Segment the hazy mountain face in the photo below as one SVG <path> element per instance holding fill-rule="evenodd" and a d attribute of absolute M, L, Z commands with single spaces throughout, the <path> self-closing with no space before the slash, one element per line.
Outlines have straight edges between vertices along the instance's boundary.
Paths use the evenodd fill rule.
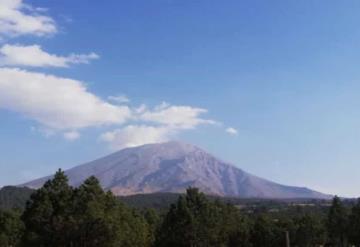
<path fill-rule="evenodd" d="M 127 148 L 100 159 L 78 166 L 66 171 L 68 177 L 71 185 L 76 186 L 80 185 L 89 176 L 94 175 L 98 178 L 104 188 L 112 191 L 117 195 L 125 195 L 143 193 L 166 192 L 184 192 L 186 188 L 190 186 L 200 188 L 204 193 L 224 196 L 247 197 L 274 198 L 329 198 L 329 196 L 306 188 L 287 186 L 282 185 L 251 175 L 232 165 L 219 160 L 213 156 L 199 148 L 192 145 L 176 142 L 170 142 L 159 144 L 151 144 L 133 148 Z M 23 185 L 33 188 L 41 187 L 46 180 L 51 177 L 45 177 L 25 184 Z"/>

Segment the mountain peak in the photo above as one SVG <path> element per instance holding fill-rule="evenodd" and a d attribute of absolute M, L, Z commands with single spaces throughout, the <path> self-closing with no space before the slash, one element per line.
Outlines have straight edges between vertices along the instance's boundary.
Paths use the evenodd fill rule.
<path fill-rule="evenodd" d="M 141 146 L 133 147 L 131 148 L 142 148 L 157 149 L 172 150 L 176 150 L 186 152 L 190 152 L 196 150 L 200 150 L 200 148 L 196 146 L 195 145 L 180 141 L 166 141 L 168 142 L 155 143 L 149 144 L 145 144 Z"/>
<path fill-rule="evenodd" d="M 124 195 L 144 193 L 165 192 L 183 192 L 190 186 L 199 188 L 205 193 L 223 196 L 248 197 L 273 198 L 328 198 L 328 196 L 305 188 L 287 186 L 278 184 L 249 174 L 238 168 L 220 160 L 198 147 L 187 143 L 174 141 L 164 143 L 150 144 L 124 149 L 110 155 L 82 165 L 73 168 L 65 171 L 72 186 L 78 186 L 87 178 L 93 175 L 97 177 L 104 188 L 112 191 L 117 195 Z M 38 188 L 50 177 L 46 177 L 24 184 L 32 188 Z"/>

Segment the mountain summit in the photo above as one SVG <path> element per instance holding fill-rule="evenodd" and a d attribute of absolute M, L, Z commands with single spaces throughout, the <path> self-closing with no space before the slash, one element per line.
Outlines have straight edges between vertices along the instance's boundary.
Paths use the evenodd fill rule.
<path fill-rule="evenodd" d="M 113 191 L 117 195 L 126 195 L 143 193 L 166 192 L 184 192 L 186 188 L 190 186 L 200 188 L 204 193 L 222 196 L 267 198 L 329 198 L 329 196 L 306 188 L 281 185 L 252 175 L 228 163 L 222 161 L 198 147 L 192 145 L 179 142 L 169 142 L 157 144 L 149 144 L 137 147 L 124 149 L 107 156 L 65 171 L 69 179 L 71 185 L 76 186 L 80 185 L 85 179 L 92 175 L 98 178 L 105 189 Z M 40 188 L 51 176 L 32 181 L 23 185 L 32 188 Z"/>

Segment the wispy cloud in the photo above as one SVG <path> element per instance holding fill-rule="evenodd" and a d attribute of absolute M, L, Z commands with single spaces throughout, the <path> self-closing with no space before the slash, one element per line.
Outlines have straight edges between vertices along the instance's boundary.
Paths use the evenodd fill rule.
<path fill-rule="evenodd" d="M 65 139 L 69 141 L 73 141 L 79 139 L 80 137 L 80 133 L 77 131 L 68 131 L 70 132 L 65 132 L 63 135 Z"/>
<path fill-rule="evenodd" d="M 43 67 L 68 67 L 72 64 L 88 64 L 92 60 L 100 58 L 96 53 L 82 54 L 72 54 L 68 56 L 60 56 L 52 54 L 46 52 L 38 45 L 25 46 L 19 45 L 12 45 L 6 44 L 0 48 L 0 65 L 13 66 Z"/>
<path fill-rule="evenodd" d="M 137 125 L 129 125 L 121 129 L 117 129 L 103 133 L 100 137 L 100 140 L 109 143 L 110 147 L 115 150 L 121 149 L 127 147 L 132 147 L 150 143 L 156 143 L 166 141 L 176 132 L 174 130 L 166 126 L 161 126 L 155 127 L 157 126 Z"/>
<path fill-rule="evenodd" d="M 116 96 L 108 96 L 108 100 L 109 100 L 115 103 L 121 104 L 125 103 L 129 103 L 130 101 L 130 99 L 125 95 L 118 95 Z"/>
<path fill-rule="evenodd" d="M 171 126 L 178 129 L 191 129 L 195 127 L 200 124 L 216 124 L 217 122 L 213 120 L 201 118 L 200 115 L 207 113 L 207 109 L 193 107 L 189 106 L 181 106 L 171 105 L 167 103 L 163 102 L 163 103 L 151 110 L 144 111 L 139 117 L 141 120 Z"/>
<path fill-rule="evenodd" d="M 238 130 L 234 128 L 230 127 L 228 127 L 228 129 L 227 127 L 225 131 L 229 134 L 232 135 L 238 135 Z"/>
<path fill-rule="evenodd" d="M 144 105 L 142 105 L 133 111 L 133 119 L 139 124 L 135 125 L 129 125 L 125 127 L 106 132 L 101 135 L 100 139 L 110 144 L 113 149 L 120 149 L 126 147 L 130 147 L 150 143 L 154 143 L 166 141 L 183 131 L 196 128 L 200 125 L 208 124 L 212 125 L 217 123 L 216 121 L 203 118 L 202 115 L 208 112 L 205 109 L 188 106 L 181 106 L 171 105 L 167 103 L 162 103 L 152 109 L 150 109 Z"/>
<path fill-rule="evenodd" d="M 34 8 L 30 5 L 24 4 L 22 0 L 0 0 L 0 36 L 8 36 L 31 35 L 42 36 L 55 33 L 57 32 L 57 28 L 54 20 L 50 17 L 44 14 L 44 9 Z"/>

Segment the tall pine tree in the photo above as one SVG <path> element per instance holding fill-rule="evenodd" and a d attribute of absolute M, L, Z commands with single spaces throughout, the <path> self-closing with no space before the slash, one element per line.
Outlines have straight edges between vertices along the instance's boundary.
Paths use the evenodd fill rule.
<path fill-rule="evenodd" d="M 68 180 L 63 171 L 59 170 L 55 175 L 54 178 L 46 182 L 44 186 L 35 192 L 31 197 L 26 206 L 26 208 L 22 218 L 26 226 L 25 239 L 24 239 L 26 246 L 47 247 L 61 247 L 68 246 L 68 240 L 71 236 L 73 232 L 73 222 L 71 218 L 71 201 L 73 194 L 72 188 L 68 185 Z"/>
<path fill-rule="evenodd" d="M 349 239 L 351 243 L 352 244 L 356 246 L 360 246 L 360 199 L 358 199 L 356 205 L 353 206 L 349 219 Z"/>
<path fill-rule="evenodd" d="M 327 229 L 329 237 L 330 243 L 334 246 L 343 247 L 347 246 L 348 226 L 348 216 L 347 211 L 339 197 L 335 196 L 332 202 L 332 204 L 329 210 L 328 218 L 327 223 Z"/>
<path fill-rule="evenodd" d="M 218 202 L 209 201 L 204 194 L 199 192 L 197 188 L 189 188 L 185 196 L 180 196 L 176 204 L 172 204 L 157 235 L 156 246 L 190 247 L 221 246 L 248 246 L 248 236 L 244 219 L 240 214 L 235 207 Z"/>
<path fill-rule="evenodd" d="M 16 210 L 8 210 L 4 211 L 0 210 L 0 246 L 3 247 L 12 247 L 19 246 L 23 233 L 24 229 L 24 225 L 20 219 L 20 211 Z"/>

